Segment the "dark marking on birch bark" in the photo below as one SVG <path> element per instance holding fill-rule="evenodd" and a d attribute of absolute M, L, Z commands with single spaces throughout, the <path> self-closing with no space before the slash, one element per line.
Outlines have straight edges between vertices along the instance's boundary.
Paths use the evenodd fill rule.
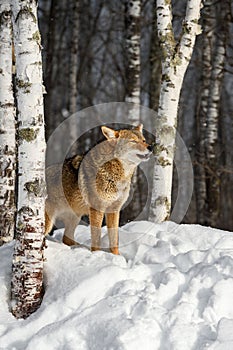
<path fill-rule="evenodd" d="M 24 214 L 31 216 L 34 216 L 35 214 L 33 210 L 29 207 L 23 206 L 25 207 L 20 208 L 18 212 L 19 217 L 20 216 Z"/>
<path fill-rule="evenodd" d="M 35 179 L 34 181 L 26 182 L 24 186 L 28 193 L 32 193 L 37 197 L 43 197 L 45 194 L 45 182 L 41 179 Z"/>
<path fill-rule="evenodd" d="M 25 15 L 27 17 L 29 14 L 32 18 L 34 23 L 37 23 L 37 21 L 36 17 L 33 12 L 31 8 L 32 7 L 25 6 L 25 7 L 21 9 L 18 13 L 16 17 L 15 22 L 17 22 L 21 16 Z"/>

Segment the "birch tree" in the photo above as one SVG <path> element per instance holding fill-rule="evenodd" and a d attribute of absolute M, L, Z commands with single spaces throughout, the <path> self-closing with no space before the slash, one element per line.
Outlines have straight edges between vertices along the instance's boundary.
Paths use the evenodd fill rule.
<path fill-rule="evenodd" d="M 198 135 L 199 139 L 198 160 L 197 198 L 198 214 L 198 221 L 202 224 L 206 224 L 216 226 L 220 208 L 220 181 L 218 171 L 219 143 L 218 144 L 219 132 L 219 117 L 221 98 L 221 94 L 224 70 L 226 54 L 226 41 L 230 16 L 230 3 L 228 0 L 224 2 L 217 2 L 213 0 L 206 0 L 203 12 L 203 55 L 202 59 L 203 65 L 202 70 L 203 74 L 202 79 L 202 90 L 200 108 L 198 115 Z"/>
<path fill-rule="evenodd" d="M 140 52 L 141 26 L 140 27 L 141 15 L 141 0 L 125 0 L 125 22 L 126 40 L 125 45 L 126 67 L 126 92 L 125 101 L 132 103 L 132 104 L 128 110 L 128 120 L 130 125 L 138 125 L 140 120 L 140 86 L 141 88 L 140 79 L 140 65 L 141 67 Z M 132 199 L 130 203 L 126 208 L 124 212 L 124 215 L 129 218 L 133 212 L 135 214 L 140 206 L 140 201 L 141 197 L 139 192 L 140 186 L 139 184 L 140 180 L 138 169 L 136 169 L 132 179 L 129 199 Z"/>
<path fill-rule="evenodd" d="M 156 163 L 154 167 L 153 184 L 153 188 L 149 218 L 151 221 L 160 222 L 169 218 L 171 206 L 171 196 L 173 165 L 175 140 L 177 120 L 177 113 L 180 93 L 184 76 L 189 62 L 191 58 L 196 36 L 200 33 L 200 27 L 198 23 L 201 6 L 201 0 L 187 0 L 186 14 L 182 26 L 182 33 L 178 42 L 175 41 L 172 23 L 172 15 L 171 0 L 157 0 L 157 20 L 158 36 L 160 44 L 162 56 L 162 69 L 161 84 L 158 113 L 156 127 L 157 136 L 160 140 L 154 151 L 157 157 Z"/>
<path fill-rule="evenodd" d="M 126 5 L 126 70 L 126 93 L 125 102 L 131 102 L 137 105 L 137 106 L 132 105 L 132 107 L 129 111 L 129 123 L 134 125 L 138 124 L 140 117 L 139 107 L 140 103 L 140 27 L 141 5 L 141 0 L 126 0 L 125 7 Z"/>
<path fill-rule="evenodd" d="M 12 312 L 16 318 L 25 318 L 39 307 L 42 297 L 43 289 L 42 285 L 43 279 L 44 214 L 45 179 L 44 175 L 45 157 L 44 123 L 43 112 L 43 93 L 41 52 L 40 35 L 37 22 L 37 0 L 15 0 L 13 3 L 13 21 L 14 41 L 16 60 L 16 78 L 18 121 L 18 195 L 16 229 L 16 241 L 13 259 L 12 290 Z"/>
<path fill-rule="evenodd" d="M 0 2 L 0 245 L 13 239 L 14 234 L 15 210 L 15 179 L 16 157 L 15 128 L 15 114 L 14 99 L 12 85 L 12 27 L 10 1 L 2 0 Z"/>

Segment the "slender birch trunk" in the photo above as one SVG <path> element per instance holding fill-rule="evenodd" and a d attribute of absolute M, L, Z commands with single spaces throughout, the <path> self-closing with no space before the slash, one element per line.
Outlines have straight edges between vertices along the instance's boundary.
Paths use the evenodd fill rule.
<path fill-rule="evenodd" d="M 158 33 L 162 54 L 162 69 L 161 86 L 156 131 L 161 143 L 156 146 L 155 152 L 157 156 L 157 160 L 154 168 L 153 183 L 153 189 L 149 219 L 155 222 L 160 222 L 169 218 L 171 206 L 171 195 L 173 166 L 175 139 L 176 131 L 178 105 L 180 93 L 184 76 L 192 54 L 196 36 L 200 33 L 200 28 L 198 22 L 200 14 L 201 0 L 188 0 L 187 5 L 185 18 L 182 27 L 182 34 L 180 39 L 177 43 L 174 38 L 172 23 L 172 17 L 171 0 L 157 0 L 157 21 Z"/>
<path fill-rule="evenodd" d="M 126 93 L 125 102 L 131 102 L 137 105 L 137 106 L 132 105 L 129 111 L 129 124 L 136 125 L 139 123 L 140 117 L 140 110 L 138 106 L 140 105 L 140 36 L 140 27 L 141 5 L 141 0 L 126 0 Z"/>
<path fill-rule="evenodd" d="M 207 225 L 216 226 L 217 224 L 220 208 L 220 181 L 218 171 L 219 149 L 219 145 L 218 141 L 219 137 L 219 118 L 221 95 L 222 86 L 226 54 L 226 41 L 228 28 L 230 9 L 230 2 L 228 1 L 216 3 L 214 0 L 205 1 L 204 15 L 206 19 L 204 36 L 206 36 L 208 42 L 204 48 L 205 55 L 203 59 L 207 58 L 205 65 L 204 73 L 208 73 L 209 83 L 205 90 L 204 101 L 206 106 L 205 111 L 206 117 L 204 141 L 205 147 L 205 171 L 206 193 L 204 213 L 205 215 L 205 222 Z M 203 84 L 206 77 L 203 74 Z"/>
<path fill-rule="evenodd" d="M 132 104 L 128 110 L 128 121 L 130 125 L 138 125 L 140 121 L 140 68 L 141 64 L 140 53 L 141 25 L 140 26 L 141 16 L 141 0 L 126 0 L 125 5 L 125 20 L 126 40 L 125 44 L 126 66 L 126 92 L 125 101 L 132 103 Z M 124 216 L 128 219 L 132 218 L 132 212 L 134 216 L 141 207 L 140 180 L 138 169 L 136 169 L 132 179 L 130 193 L 131 202 L 124 211 Z"/>
<path fill-rule="evenodd" d="M 5 0 L 0 0 L 0 245 L 13 239 L 14 235 L 15 221 L 15 180 L 16 158 L 15 124 L 15 111 L 13 91 L 12 86 L 12 75 L 13 71 L 12 62 L 12 32 L 11 11 L 10 2 Z"/>
<path fill-rule="evenodd" d="M 45 150 L 44 127 L 43 104 L 42 66 L 41 53 L 40 35 L 37 22 L 37 0 L 14 0 L 13 5 L 13 17 L 14 41 L 16 60 L 16 78 L 18 121 L 19 128 L 18 133 L 18 202 L 16 226 L 16 241 L 13 259 L 12 292 L 12 312 L 16 318 L 25 318 L 37 309 L 41 303 L 43 291 L 42 283 L 43 281 L 43 258 L 44 236 L 44 214 L 45 180 L 44 172 L 45 162 Z"/>

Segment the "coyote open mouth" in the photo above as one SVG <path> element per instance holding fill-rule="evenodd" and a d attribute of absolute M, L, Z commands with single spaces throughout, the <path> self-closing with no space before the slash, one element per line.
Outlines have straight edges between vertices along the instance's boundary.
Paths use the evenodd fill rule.
<path fill-rule="evenodd" d="M 144 154 L 136 154 L 139 159 L 145 159 L 145 160 L 149 158 L 151 154 L 151 151 L 150 153 Z"/>

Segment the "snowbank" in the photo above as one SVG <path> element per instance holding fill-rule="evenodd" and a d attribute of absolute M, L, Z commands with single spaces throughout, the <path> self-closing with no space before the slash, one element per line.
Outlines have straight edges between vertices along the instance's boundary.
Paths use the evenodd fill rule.
<path fill-rule="evenodd" d="M 203 349 L 220 350 L 233 350 L 233 233 L 194 225 L 179 225 L 169 222 L 159 225 L 146 222 L 134 222 L 124 226 L 120 231 L 121 256 L 115 256 L 104 251 L 92 253 L 86 248 L 71 248 L 50 239 L 46 250 L 45 275 L 45 294 L 41 308 L 26 320 L 15 320 L 8 309 L 11 263 L 13 242 L 0 248 L 0 350 L 11 350 L 105 350 L 139 349 L 156 350 L 199 350 Z M 76 231 L 76 240 L 88 245 L 90 241 L 89 227 L 79 226 Z M 61 240 L 62 230 L 55 232 L 55 240 Z M 107 246 L 108 241 L 105 228 L 103 234 L 103 243 Z"/>

